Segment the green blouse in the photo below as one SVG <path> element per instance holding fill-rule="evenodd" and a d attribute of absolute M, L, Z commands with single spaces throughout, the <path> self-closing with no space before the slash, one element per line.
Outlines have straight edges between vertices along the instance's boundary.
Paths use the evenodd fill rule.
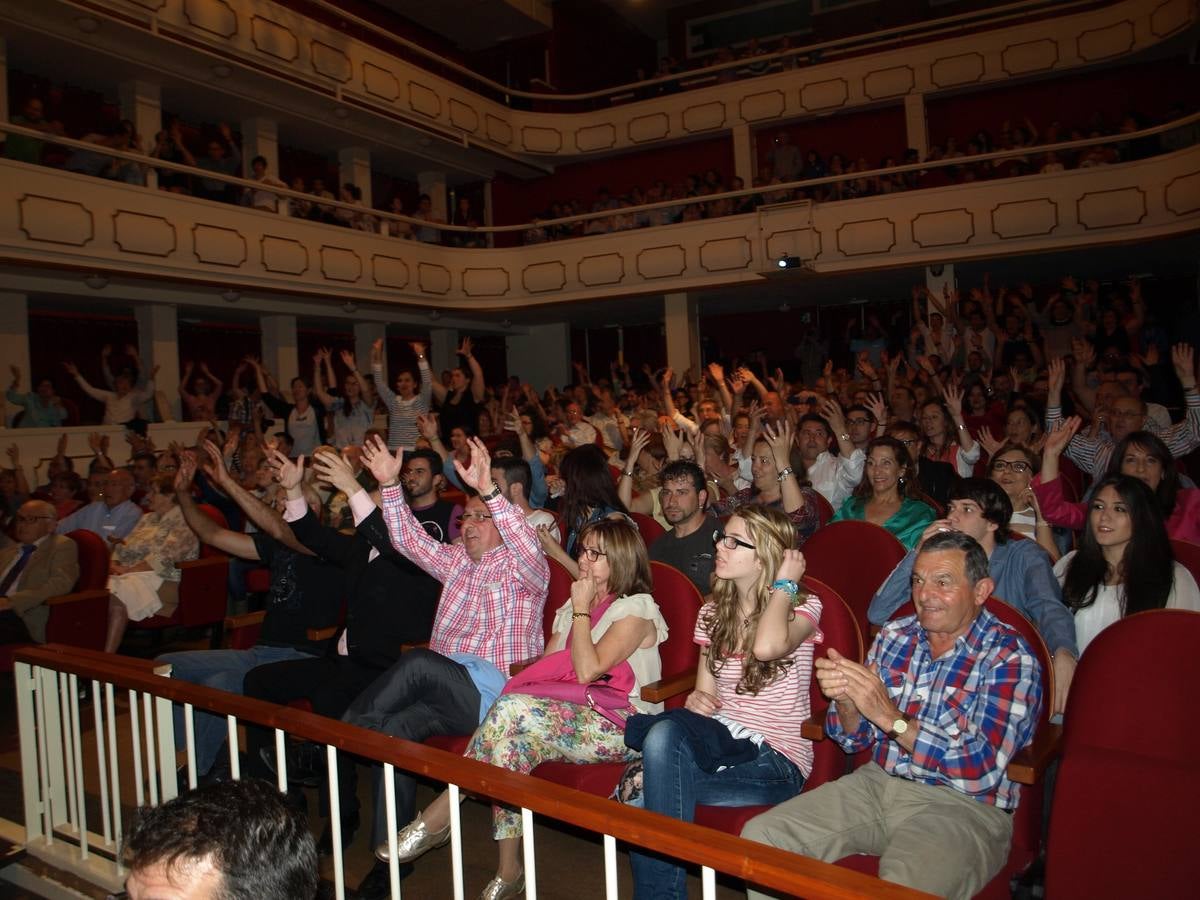
<path fill-rule="evenodd" d="M 883 523 L 883 527 L 895 536 L 909 550 L 915 547 L 926 527 L 936 519 L 936 513 L 926 502 L 911 498 L 904 498 L 898 511 Z M 831 521 L 852 520 L 865 520 L 865 502 L 862 498 L 848 497 Z"/>

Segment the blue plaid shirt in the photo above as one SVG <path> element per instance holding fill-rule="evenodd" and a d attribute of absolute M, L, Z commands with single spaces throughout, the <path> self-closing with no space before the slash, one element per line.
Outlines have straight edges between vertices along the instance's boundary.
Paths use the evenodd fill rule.
<path fill-rule="evenodd" d="M 891 775 L 930 785 L 946 786 L 1001 809 L 1016 809 L 1020 787 L 1006 778 L 1005 769 L 1012 756 L 1032 740 L 1042 703 L 1041 667 L 1034 654 L 1017 633 L 983 608 L 969 630 L 941 658 L 933 659 L 926 634 L 914 615 L 884 625 L 868 654 L 867 664 L 875 663 L 894 705 L 919 723 L 914 749 L 911 754 L 863 716 L 856 731 L 844 730 L 835 703 L 829 706 L 825 733 L 849 753 L 873 747 L 873 760 Z"/>

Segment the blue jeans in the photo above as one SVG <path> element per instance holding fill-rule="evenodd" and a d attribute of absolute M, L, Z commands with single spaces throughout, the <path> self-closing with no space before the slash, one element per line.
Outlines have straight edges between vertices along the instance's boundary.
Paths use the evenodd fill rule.
<path fill-rule="evenodd" d="M 774 805 L 798 795 L 805 780 L 799 769 L 786 757 L 763 743 L 756 759 L 709 774 L 697 767 L 683 729 L 670 719 L 663 719 L 649 730 L 643 746 L 643 804 L 646 809 L 688 822 L 693 822 L 696 804 L 719 806 Z M 635 900 L 687 900 L 686 869 L 665 858 L 631 851 Z"/>
<path fill-rule="evenodd" d="M 282 661 L 312 658 L 309 654 L 292 647 L 257 646 L 244 650 L 219 650 L 179 652 L 162 655 L 158 660 L 172 665 L 172 678 L 237 694 L 243 694 L 243 680 L 246 673 L 259 666 Z M 203 775 L 209 771 L 227 737 L 226 717 L 194 710 L 194 731 L 197 775 Z M 185 734 L 183 708 L 180 703 L 174 706 L 174 729 L 177 748 L 184 748 Z"/>

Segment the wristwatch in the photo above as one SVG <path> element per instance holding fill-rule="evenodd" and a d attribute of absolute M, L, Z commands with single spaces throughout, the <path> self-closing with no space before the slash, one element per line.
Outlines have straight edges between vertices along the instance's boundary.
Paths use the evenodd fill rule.
<path fill-rule="evenodd" d="M 893 740 L 897 740 L 908 731 L 910 721 L 912 720 L 912 716 L 902 712 L 901 716 L 894 721 L 891 728 L 887 733 L 887 737 Z"/>

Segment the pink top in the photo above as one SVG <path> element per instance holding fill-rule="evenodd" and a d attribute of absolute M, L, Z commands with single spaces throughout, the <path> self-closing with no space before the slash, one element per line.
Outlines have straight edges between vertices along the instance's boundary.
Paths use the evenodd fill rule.
<path fill-rule="evenodd" d="M 815 644 L 824 641 L 819 625 L 822 606 L 818 597 L 810 593 L 808 602 L 796 609 L 797 614 L 810 618 L 814 627 L 814 633 L 787 657 L 795 661 L 783 674 L 754 695 L 737 693 L 736 688 L 742 676 L 742 656 L 727 658 L 715 677 L 717 696 L 721 703 L 721 717 L 763 735 L 769 745 L 795 763 L 807 779 L 812 770 L 813 754 L 811 742 L 801 737 L 801 725 L 811 715 L 810 690 Z M 707 647 L 711 642 L 704 624 L 716 605 L 710 601 L 703 606 L 697 620 L 694 638 L 698 646 Z"/>
<path fill-rule="evenodd" d="M 1048 482 L 1041 482 L 1040 477 L 1034 479 L 1032 485 L 1046 520 L 1053 525 L 1079 530 L 1085 528 L 1087 517 L 1087 504 L 1068 501 L 1063 494 L 1061 477 Z M 1200 488 L 1182 488 L 1177 492 L 1174 510 L 1164 524 L 1170 538 L 1200 543 Z"/>

